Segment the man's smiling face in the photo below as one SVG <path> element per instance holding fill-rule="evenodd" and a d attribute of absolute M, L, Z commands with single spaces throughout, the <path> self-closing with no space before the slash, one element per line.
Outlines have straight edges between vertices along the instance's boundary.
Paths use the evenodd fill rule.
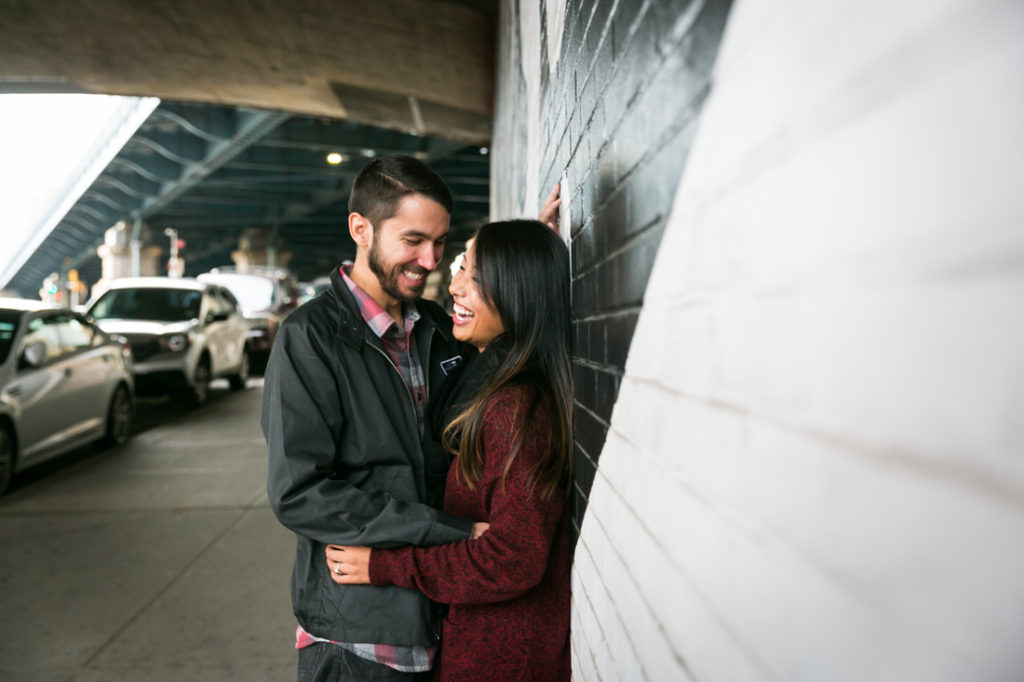
<path fill-rule="evenodd" d="M 399 202 L 395 215 L 383 221 L 380 226 L 375 226 L 368 256 L 368 262 L 371 270 L 377 278 L 383 291 L 394 299 L 402 301 L 414 301 L 422 295 L 427 275 L 436 268 L 443 255 L 444 243 L 449 231 L 449 212 L 438 203 L 422 195 L 415 194 L 403 197 Z"/>

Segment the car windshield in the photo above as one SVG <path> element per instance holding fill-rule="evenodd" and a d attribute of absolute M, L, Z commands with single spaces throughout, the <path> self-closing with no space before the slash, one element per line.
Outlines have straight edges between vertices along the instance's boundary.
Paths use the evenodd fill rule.
<path fill-rule="evenodd" d="M 265 277 L 239 274 L 218 274 L 214 276 L 203 276 L 203 280 L 215 281 L 228 289 L 238 301 L 243 311 L 250 312 L 266 310 L 276 303 L 275 298 L 275 287 L 273 281 Z"/>
<path fill-rule="evenodd" d="M 188 320 L 199 317 L 202 292 L 197 290 L 169 288 L 127 288 L 123 289 L 113 289 L 105 293 L 90 309 L 89 314 L 96 320 L 109 319 L 141 320 L 167 322 Z"/>
<path fill-rule="evenodd" d="M 14 338 L 21 318 L 24 313 L 22 311 L 0 310 L 0 363 L 6 361 L 14 341 Z"/>

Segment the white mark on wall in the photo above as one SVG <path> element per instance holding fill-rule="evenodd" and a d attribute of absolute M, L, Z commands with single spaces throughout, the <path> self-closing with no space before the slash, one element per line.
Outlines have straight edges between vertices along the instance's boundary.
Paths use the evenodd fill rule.
<path fill-rule="evenodd" d="M 540 8 L 537 2 L 519 2 L 519 13 L 520 49 L 522 57 L 521 67 L 527 90 L 527 162 L 526 185 L 523 203 L 519 208 L 520 215 L 536 215 L 536 203 L 538 195 L 540 159 L 539 144 L 539 124 L 541 63 Z"/>
<path fill-rule="evenodd" d="M 559 61 L 565 18 L 566 5 L 565 0 L 548 0 L 545 4 L 546 16 L 547 48 L 549 72 L 553 74 Z"/>
<path fill-rule="evenodd" d="M 561 177 L 559 188 L 559 195 L 561 202 L 559 205 L 558 224 L 559 234 L 568 247 L 571 241 L 571 213 L 570 209 L 571 201 L 570 187 L 566 170 Z"/>

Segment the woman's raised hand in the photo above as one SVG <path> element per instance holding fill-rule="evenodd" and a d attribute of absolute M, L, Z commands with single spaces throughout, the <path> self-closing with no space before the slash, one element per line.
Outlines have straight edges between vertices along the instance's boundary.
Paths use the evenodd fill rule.
<path fill-rule="evenodd" d="M 552 191 L 545 200 L 540 211 L 538 220 L 548 226 L 557 233 L 559 233 L 558 218 L 559 213 L 558 209 L 561 202 L 560 193 L 560 184 L 556 183 Z"/>

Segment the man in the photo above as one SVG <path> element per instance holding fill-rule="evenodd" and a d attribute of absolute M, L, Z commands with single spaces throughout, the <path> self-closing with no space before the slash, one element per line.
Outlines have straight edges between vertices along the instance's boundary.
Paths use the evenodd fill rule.
<path fill-rule="evenodd" d="M 439 305 L 420 299 L 427 277 L 441 259 L 454 199 L 443 180 L 412 157 L 375 158 L 355 179 L 349 202 L 349 229 L 356 246 L 356 261 L 332 272 L 330 290 L 296 310 L 280 328 L 266 372 L 261 423 L 269 448 L 268 494 L 279 521 L 297 534 L 297 549 L 292 581 L 293 610 L 298 620 L 299 681 L 427 678 L 437 641 L 429 599 L 416 591 L 391 587 L 339 586 L 330 581 L 324 551 L 328 543 L 385 547 L 407 544 L 428 545 L 459 541 L 470 537 L 473 521 L 440 512 L 448 461 L 444 451 L 422 445 L 423 421 L 428 394 L 461 359 L 461 347 L 451 334 L 451 323 Z"/>

